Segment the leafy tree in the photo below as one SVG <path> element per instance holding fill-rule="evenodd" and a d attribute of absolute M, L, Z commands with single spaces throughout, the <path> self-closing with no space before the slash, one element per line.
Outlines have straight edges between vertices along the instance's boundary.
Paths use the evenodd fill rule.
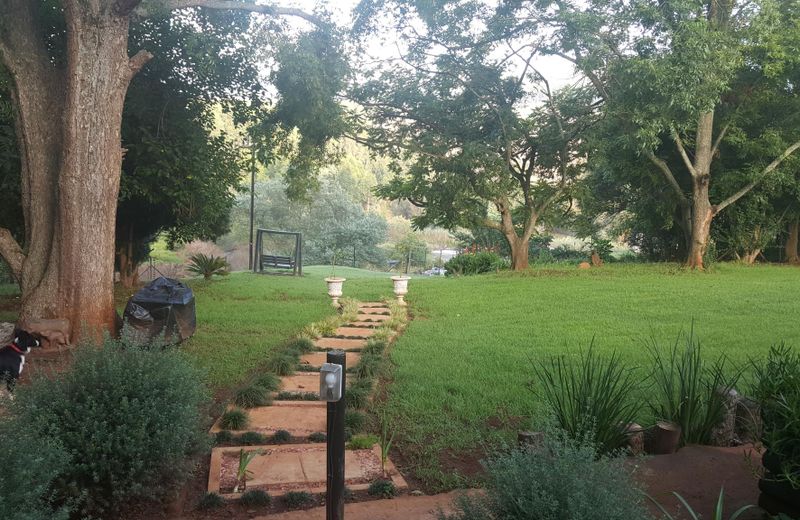
<path fill-rule="evenodd" d="M 552 92 L 546 79 L 531 65 L 537 46 L 507 36 L 502 25 L 491 23 L 492 14 L 482 2 L 444 2 L 453 9 L 443 9 L 439 2 L 362 2 L 359 27 L 368 27 L 387 13 L 398 12 L 394 28 L 403 36 L 404 53 L 383 69 L 370 71 L 370 78 L 354 94 L 372 124 L 362 142 L 394 158 L 400 174 L 379 189 L 378 194 L 392 200 L 406 199 L 423 210 L 413 221 L 416 229 L 434 225 L 452 229 L 459 227 L 484 227 L 500 231 L 511 249 L 512 268 L 520 270 L 528 267 L 528 244 L 542 217 L 568 198 L 571 185 L 581 169 L 577 147 L 582 130 L 594 120 L 591 92 L 579 87 Z M 476 17 L 486 22 L 485 30 L 476 30 Z"/>
<path fill-rule="evenodd" d="M 22 289 L 21 318 L 65 316 L 74 324 L 75 335 L 84 329 L 96 336 L 114 327 L 113 272 L 115 218 L 122 166 L 121 130 L 124 100 L 131 81 L 160 50 L 145 43 L 138 49 L 128 44 L 131 27 L 148 21 L 182 17 L 190 8 L 238 10 L 260 13 L 272 18 L 295 17 L 322 28 L 330 27 L 325 18 L 298 9 L 223 0 L 119 0 L 112 2 L 73 0 L 0 0 L 0 62 L 8 73 L 21 168 L 21 196 L 26 233 L 19 242 L 7 228 L 0 229 L 0 254 L 8 262 Z M 306 92 L 288 83 L 278 83 L 282 104 L 289 104 L 293 95 Z M 310 76 L 306 84 L 326 91 L 316 76 Z M 194 70 L 196 63 L 184 61 L 184 71 Z M 197 66 L 213 67 L 215 60 L 208 59 Z M 260 107 L 252 107 L 253 113 L 260 113 Z M 308 116 L 296 121 L 309 122 Z M 136 54 L 128 55 L 129 46 Z"/>
<path fill-rule="evenodd" d="M 621 184 L 628 175 L 623 173 L 632 153 L 647 163 L 648 177 L 661 176 L 663 200 L 656 207 L 683 230 L 686 237 L 686 266 L 702 269 L 713 218 L 757 188 L 766 179 L 795 168 L 794 152 L 800 147 L 797 120 L 800 104 L 795 88 L 798 40 L 796 3 L 761 0 L 755 2 L 707 0 L 696 2 L 646 0 L 641 2 L 594 0 L 580 4 L 562 1 L 548 2 L 550 9 L 540 19 L 556 31 L 549 52 L 565 57 L 584 73 L 604 101 L 604 125 L 598 136 L 597 150 L 610 168 L 600 168 L 599 175 L 613 175 Z M 677 217 L 664 213 L 672 205 L 681 213 Z M 723 159 L 731 155 L 741 160 L 736 165 Z M 780 105 L 781 117 L 769 115 Z"/>
<path fill-rule="evenodd" d="M 256 227 L 303 232 L 303 259 L 305 264 L 329 264 L 334 251 L 337 253 L 337 263 L 350 262 L 355 252 L 355 263 L 360 266 L 384 266 L 385 255 L 380 246 L 387 240 L 387 222 L 380 214 L 366 211 L 354 198 L 359 194 L 348 191 L 341 183 L 347 176 L 329 171 L 321 180 L 321 186 L 318 192 L 313 192 L 312 201 L 294 201 L 287 196 L 285 180 L 279 177 L 256 182 L 254 213 Z M 232 213 L 232 233 L 223 240 L 226 244 L 246 242 L 249 231 L 249 195 L 238 198 Z M 284 243 L 278 239 L 271 238 L 265 245 L 265 250 L 275 254 L 288 254 L 293 248 L 293 243 Z M 285 162 L 281 167 L 272 167 L 272 171 L 288 168 Z"/>

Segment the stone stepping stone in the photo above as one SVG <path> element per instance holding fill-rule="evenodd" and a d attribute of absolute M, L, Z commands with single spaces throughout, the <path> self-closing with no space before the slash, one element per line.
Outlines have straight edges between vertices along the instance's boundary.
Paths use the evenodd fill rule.
<path fill-rule="evenodd" d="M 377 328 L 381 326 L 381 322 L 363 321 L 356 321 L 345 325 L 348 327 L 362 328 L 371 329 Z"/>
<path fill-rule="evenodd" d="M 314 432 L 325 432 L 327 428 L 327 408 L 325 402 L 313 401 L 275 401 L 272 406 L 257 407 L 248 409 L 249 423 L 246 429 L 232 432 L 238 434 L 248 431 L 258 432 L 264 434 L 272 434 L 279 430 L 287 430 L 294 438 L 304 438 Z M 211 433 L 216 433 L 220 431 L 219 420 L 211 427 Z"/>
<path fill-rule="evenodd" d="M 385 308 L 386 304 L 382 302 L 363 302 L 358 304 L 358 308 L 360 309 L 365 308 L 372 308 L 376 307 Z"/>
<path fill-rule="evenodd" d="M 326 349 L 340 349 L 345 351 L 360 350 L 364 348 L 367 343 L 367 339 L 353 339 L 331 338 L 320 338 L 313 343 L 317 348 Z"/>
<path fill-rule="evenodd" d="M 376 315 L 387 315 L 391 314 L 389 309 L 385 307 L 368 307 L 359 309 L 359 314 Z"/>
<path fill-rule="evenodd" d="M 320 376 L 318 372 L 300 372 L 290 376 L 285 376 L 281 378 L 281 386 L 280 391 L 294 393 L 311 393 L 318 394 L 320 385 L 319 380 Z M 348 384 L 350 383 L 351 379 L 348 379 Z"/>
<path fill-rule="evenodd" d="M 232 494 L 240 450 L 251 451 L 261 451 L 261 455 L 257 455 L 247 467 L 251 474 L 247 481 L 247 490 L 258 489 L 266 490 L 271 496 L 280 496 L 289 491 L 306 491 L 312 493 L 324 493 L 326 489 L 326 444 L 294 444 L 290 445 L 274 445 L 214 448 L 212 451 L 207 491 L 221 494 L 224 498 L 234 498 L 239 495 Z M 366 490 L 374 480 L 383 477 L 380 460 L 380 447 L 376 445 L 372 449 L 356 450 L 347 450 L 345 454 L 345 484 L 353 491 Z M 408 485 L 392 463 L 388 459 L 386 465 L 387 477 L 393 481 L 398 489 L 407 489 Z"/>
<path fill-rule="evenodd" d="M 327 362 L 327 353 L 323 352 L 316 352 L 308 354 L 302 355 L 300 359 L 300 364 L 316 368 L 320 368 L 323 363 Z M 345 356 L 346 358 L 346 365 L 348 368 L 356 366 L 360 358 L 360 354 L 353 352 L 347 352 Z"/>
<path fill-rule="evenodd" d="M 374 334 L 374 330 L 367 328 L 363 328 L 351 327 L 344 326 L 336 329 L 335 334 L 337 337 L 360 338 L 368 338 Z"/>
<path fill-rule="evenodd" d="M 379 314 L 357 314 L 357 320 L 360 321 L 377 322 L 381 322 L 386 321 L 391 319 L 391 316 L 387 315 Z"/>

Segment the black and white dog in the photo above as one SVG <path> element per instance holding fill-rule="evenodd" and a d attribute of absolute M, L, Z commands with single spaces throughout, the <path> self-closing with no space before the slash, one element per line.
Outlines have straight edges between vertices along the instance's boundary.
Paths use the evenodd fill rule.
<path fill-rule="evenodd" d="M 7 392 L 10 397 L 13 392 L 16 382 L 23 370 L 25 362 L 25 355 L 29 353 L 32 347 L 38 347 L 40 344 L 39 340 L 29 333 L 21 329 L 15 329 L 14 334 L 14 339 L 12 343 L 0 348 L 0 396 Z M 6 383 L 4 389 L 2 383 Z"/>

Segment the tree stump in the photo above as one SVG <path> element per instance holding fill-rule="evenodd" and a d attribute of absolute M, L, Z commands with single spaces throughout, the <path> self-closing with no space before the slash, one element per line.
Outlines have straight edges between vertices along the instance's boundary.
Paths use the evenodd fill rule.
<path fill-rule="evenodd" d="M 681 427 L 677 424 L 665 421 L 660 421 L 647 430 L 645 436 L 645 446 L 647 453 L 658 455 L 675 453 L 678 449 L 681 432 Z"/>

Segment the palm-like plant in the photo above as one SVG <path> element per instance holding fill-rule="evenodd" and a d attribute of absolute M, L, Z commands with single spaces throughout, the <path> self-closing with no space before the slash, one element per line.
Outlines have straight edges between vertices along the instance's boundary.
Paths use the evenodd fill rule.
<path fill-rule="evenodd" d="M 198 253 L 189 258 L 190 262 L 187 268 L 188 271 L 203 276 L 207 281 L 214 275 L 224 276 L 229 274 L 230 267 L 226 259 L 222 257 Z"/>

